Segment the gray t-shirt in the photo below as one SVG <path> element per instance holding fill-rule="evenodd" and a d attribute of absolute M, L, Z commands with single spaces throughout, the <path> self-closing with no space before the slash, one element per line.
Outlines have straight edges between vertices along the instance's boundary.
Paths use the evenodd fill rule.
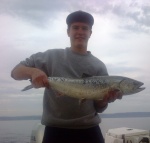
<path fill-rule="evenodd" d="M 108 75 L 106 67 L 102 61 L 95 57 L 89 52 L 86 53 L 88 54 L 78 54 L 73 52 L 70 48 L 65 48 L 67 49 L 51 49 L 45 52 L 36 53 L 29 58 L 28 58 L 20 63 L 26 66 L 38 68 L 44 71 L 47 75 L 47 76 L 58 77 L 62 77 L 81 78 L 83 73 L 84 73 L 95 76 L 99 76 Z M 94 126 L 99 124 L 101 121 L 96 108 L 95 108 L 93 100 L 87 100 L 79 105 L 79 99 L 72 98 L 67 96 L 56 96 L 56 92 L 50 89 L 45 88 L 45 90 L 43 100 L 43 107 L 42 124 L 49 126 L 67 128 L 86 128 Z M 102 112 L 105 109 L 101 109 Z"/>

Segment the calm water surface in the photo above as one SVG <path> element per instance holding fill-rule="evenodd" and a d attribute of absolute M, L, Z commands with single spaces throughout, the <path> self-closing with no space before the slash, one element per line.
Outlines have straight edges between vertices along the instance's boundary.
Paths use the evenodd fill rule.
<path fill-rule="evenodd" d="M 0 143 L 29 143 L 30 141 L 30 137 L 32 129 L 35 124 L 40 122 L 40 120 L 24 120 L 20 121 L 0 121 Z M 100 125 L 103 135 L 105 138 L 105 134 L 108 130 L 109 129 L 122 127 L 126 127 L 139 129 L 150 130 L 150 117 L 146 117 L 148 118 L 104 118 L 103 117 L 102 122 Z"/>
<path fill-rule="evenodd" d="M 0 143 L 28 143 L 30 142 L 30 138 L 32 129 L 35 124 L 40 122 L 40 119 L 39 121 L 37 120 L 24 120 L 20 121 L 0 121 Z"/>

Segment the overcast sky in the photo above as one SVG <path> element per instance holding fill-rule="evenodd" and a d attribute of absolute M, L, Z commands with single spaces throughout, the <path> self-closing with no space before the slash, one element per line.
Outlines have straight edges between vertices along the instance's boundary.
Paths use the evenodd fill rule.
<path fill-rule="evenodd" d="M 23 88 L 30 83 L 27 81 L 15 81 L 10 77 L 10 73 L 13 67 L 21 61 L 28 57 L 32 54 L 41 51 L 54 48 L 64 48 L 70 46 L 69 39 L 66 33 L 67 26 L 65 21 L 66 17 L 69 13 L 77 10 L 81 10 L 89 12 L 94 16 L 95 22 L 93 29 L 93 33 L 90 39 L 88 48 L 92 53 L 106 64 L 108 71 L 110 75 L 117 75 L 126 76 L 144 82 L 145 90 L 137 94 L 127 96 L 122 99 L 110 104 L 105 113 L 129 112 L 146 111 L 144 112 L 150 111 L 150 63 L 149 65 L 150 57 L 150 0 L 82 0 L 78 1 L 74 0 L 57 0 L 53 1 L 47 0 L 0 0 L 0 62 L 1 60 L 0 69 L 0 116 L 42 115 L 42 107 L 43 89 L 34 89 L 25 92 L 21 92 L 22 87 Z"/>

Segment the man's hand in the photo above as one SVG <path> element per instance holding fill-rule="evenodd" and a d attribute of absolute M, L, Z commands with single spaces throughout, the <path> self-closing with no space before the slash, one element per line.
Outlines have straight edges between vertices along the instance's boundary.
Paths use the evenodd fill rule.
<path fill-rule="evenodd" d="M 109 103 L 113 102 L 117 99 L 122 99 L 122 97 L 123 93 L 119 90 L 117 89 L 112 89 L 114 90 L 109 90 L 108 92 L 104 97 L 103 102 L 105 102 Z"/>
<path fill-rule="evenodd" d="M 33 84 L 34 88 L 46 87 L 49 88 L 50 86 L 48 81 L 48 77 L 47 76 L 42 70 L 34 68 L 32 71 L 31 78 L 32 86 Z"/>
<path fill-rule="evenodd" d="M 11 74 L 12 78 L 16 79 L 17 80 L 24 80 L 31 79 L 32 85 L 36 88 L 45 87 L 49 88 L 50 86 L 49 84 L 47 75 L 41 70 L 36 68 L 30 67 L 25 66 L 21 64 L 19 64 L 12 70 Z"/>
<path fill-rule="evenodd" d="M 104 95 L 104 99 L 102 100 L 95 100 L 94 103 L 96 109 L 99 113 L 103 112 L 107 107 L 109 102 L 110 103 L 113 102 L 117 99 L 122 99 L 122 94 L 123 96 L 122 92 L 121 92 L 118 90 L 111 90 L 106 94 Z"/>

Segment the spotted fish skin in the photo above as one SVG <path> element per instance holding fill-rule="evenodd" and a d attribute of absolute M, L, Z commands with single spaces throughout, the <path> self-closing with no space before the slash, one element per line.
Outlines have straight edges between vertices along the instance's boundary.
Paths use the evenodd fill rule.
<path fill-rule="evenodd" d="M 137 93 L 145 89 L 144 87 L 140 87 L 144 84 L 142 82 L 129 78 L 121 76 L 95 76 L 91 77 L 81 78 L 73 79 L 75 78 L 56 77 L 49 77 L 48 79 L 50 84 L 50 88 L 64 95 L 66 95 L 74 98 L 83 99 L 91 99 L 98 100 L 103 99 L 106 94 L 111 90 L 116 90 L 121 91 L 123 95 L 128 95 Z M 30 85 L 29 86 L 24 88 L 23 91 L 27 90 L 33 87 L 34 86 Z"/>

